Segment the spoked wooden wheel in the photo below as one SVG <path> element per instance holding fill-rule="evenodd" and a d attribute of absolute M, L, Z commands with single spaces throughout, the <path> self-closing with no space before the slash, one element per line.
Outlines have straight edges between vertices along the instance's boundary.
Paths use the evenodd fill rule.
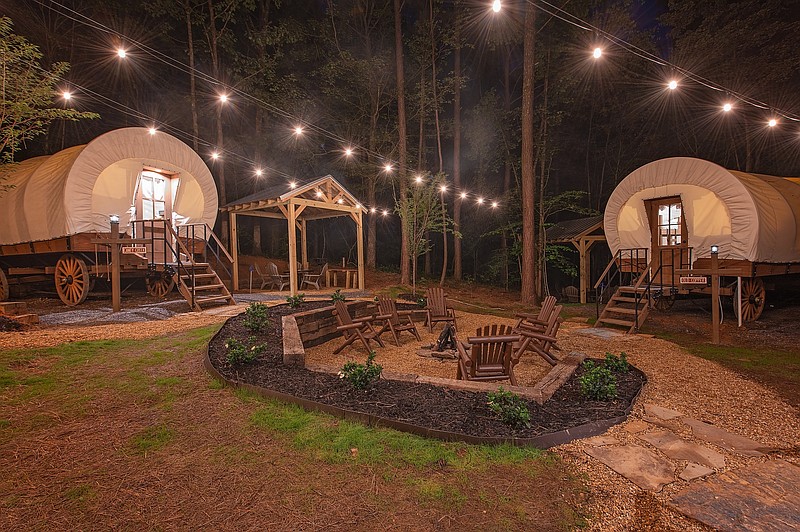
<path fill-rule="evenodd" d="M 674 304 L 675 300 L 675 295 L 662 295 L 656 299 L 655 304 L 655 308 L 661 311 L 667 311 L 671 309 Z"/>
<path fill-rule="evenodd" d="M 71 254 L 64 254 L 58 261 L 56 265 L 55 278 L 55 283 L 57 292 L 61 300 L 68 306 L 75 306 L 83 302 L 86 298 L 90 290 L 90 282 L 88 269 L 84 260 Z"/>
<path fill-rule="evenodd" d="M 733 302 L 734 306 L 734 312 L 738 319 L 738 311 L 737 298 L 741 297 L 741 302 L 742 320 L 744 322 L 756 321 L 760 316 L 765 306 L 766 295 L 763 281 L 759 278 L 743 278 L 741 282 L 742 289 L 740 297 L 738 290 L 734 292 Z"/>
<path fill-rule="evenodd" d="M 161 298 L 170 293 L 175 285 L 174 279 L 170 277 L 160 276 L 148 277 L 145 279 L 148 292 L 152 296 Z"/>
<path fill-rule="evenodd" d="M 5 301 L 9 296 L 9 288 L 7 278 L 5 274 L 1 268 L 0 270 L 0 301 Z"/>

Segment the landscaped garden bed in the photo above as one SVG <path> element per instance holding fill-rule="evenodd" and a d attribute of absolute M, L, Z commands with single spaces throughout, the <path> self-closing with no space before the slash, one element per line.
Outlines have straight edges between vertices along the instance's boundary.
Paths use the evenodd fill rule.
<path fill-rule="evenodd" d="M 632 366 L 628 371 L 617 374 L 617 397 L 607 401 L 588 400 L 582 395 L 580 379 L 586 368 L 579 367 L 566 383 L 548 400 L 541 405 L 529 400 L 523 400 L 530 414 L 528 426 L 512 426 L 504 423 L 491 411 L 487 393 L 461 390 L 427 384 L 385 379 L 378 380 L 363 390 L 356 389 L 347 381 L 332 373 L 312 371 L 301 366 L 283 364 L 281 316 L 329 305 L 329 302 L 311 302 L 294 308 L 284 305 L 268 309 L 268 324 L 261 332 L 254 332 L 245 326 L 245 315 L 239 315 L 228 320 L 209 343 L 207 365 L 210 371 L 231 384 L 250 387 L 267 395 L 297 402 L 307 407 L 356 418 L 370 424 L 382 424 L 431 436 L 469 441 L 510 441 L 533 444 L 544 447 L 603 431 L 609 426 L 624 420 L 646 379 L 642 372 Z M 231 363 L 228 358 L 231 339 L 259 353 L 254 361 L 243 363 Z"/>

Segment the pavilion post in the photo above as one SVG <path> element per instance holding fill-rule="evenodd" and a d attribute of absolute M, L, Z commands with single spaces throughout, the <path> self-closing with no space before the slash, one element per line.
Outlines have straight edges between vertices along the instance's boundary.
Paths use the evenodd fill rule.
<path fill-rule="evenodd" d="M 298 288 L 297 255 L 296 221 L 295 216 L 295 204 L 291 199 L 287 206 L 288 240 L 289 252 L 288 263 L 289 261 L 290 288 L 291 296 L 297 295 Z"/>
<path fill-rule="evenodd" d="M 307 220 L 303 219 L 300 223 L 301 241 L 301 255 L 302 259 L 301 262 L 304 270 L 307 266 L 308 262 L 307 239 Z"/>
<path fill-rule="evenodd" d="M 589 250 L 594 242 L 594 240 L 590 240 L 582 237 L 578 242 L 573 241 L 579 252 L 579 273 L 580 303 L 582 304 L 586 304 L 589 284 L 590 280 L 590 257 Z"/>
<path fill-rule="evenodd" d="M 364 255 L 363 220 L 363 214 L 362 209 L 358 209 L 358 215 L 356 220 L 357 230 L 357 243 L 358 265 L 358 282 L 359 290 L 365 290 L 365 274 Z"/>
<path fill-rule="evenodd" d="M 229 214 L 230 236 L 230 247 L 233 259 L 232 270 L 232 290 L 237 290 L 239 287 L 239 268 L 238 253 L 239 249 L 238 242 L 237 216 L 232 210 Z"/>

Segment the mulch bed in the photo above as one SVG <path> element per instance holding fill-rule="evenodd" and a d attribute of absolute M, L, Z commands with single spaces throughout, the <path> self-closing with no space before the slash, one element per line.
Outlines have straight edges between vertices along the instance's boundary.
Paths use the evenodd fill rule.
<path fill-rule="evenodd" d="M 487 407 L 487 394 L 457 390 L 424 384 L 385 380 L 381 379 L 365 390 L 357 390 L 337 376 L 283 364 L 281 316 L 329 305 L 329 302 L 310 302 L 293 309 L 284 305 L 270 308 L 274 327 L 265 333 L 255 334 L 243 326 L 244 315 L 231 318 L 209 344 L 209 355 L 212 365 L 227 379 L 250 384 L 313 401 L 413 424 L 431 429 L 456 432 L 471 436 L 528 438 L 558 431 L 591 422 L 623 416 L 646 381 L 645 374 L 632 366 L 629 372 L 618 376 L 618 398 L 610 402 L 588 401 L 581 396 L 579 378 L 583 371 L 581 367 L 543 406 L 528 400 L 531 422 L 530 428 L 513 428 L 501 422 Z M 254 336 L 256 343 L 265 343 L 268 349 L 255 361 L 248 364 L 232 365 L 227 362 L 225 343 L 230 337 L 245 340 Z"/>
<path fill-rule="evenodd" d="M 0 316 L 0 332 L 22 330 L 25 326 L 19 322 L 10 318 L 4 316 Z"/>

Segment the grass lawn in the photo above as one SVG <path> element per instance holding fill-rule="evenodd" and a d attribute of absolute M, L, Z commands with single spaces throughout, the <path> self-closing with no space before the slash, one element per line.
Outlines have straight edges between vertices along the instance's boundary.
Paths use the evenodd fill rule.
<path fill-rule="evenodd" d="M 569 530 L 584 523 L 576 509 L 584 494 L 578 481 L 554 455 L 533 449 L 474 446 L 429 440 L 391 430 L 375 429 L 224 388 L 204 372 L 200 357 L 216 325 L 149 340 L 105 340 L 69 343 L 50 348 L 0 351 L 0 500 L 0 525 L 3 529 L 36 528 L 250 528 L 269 529 L 328 528 Z"/>

